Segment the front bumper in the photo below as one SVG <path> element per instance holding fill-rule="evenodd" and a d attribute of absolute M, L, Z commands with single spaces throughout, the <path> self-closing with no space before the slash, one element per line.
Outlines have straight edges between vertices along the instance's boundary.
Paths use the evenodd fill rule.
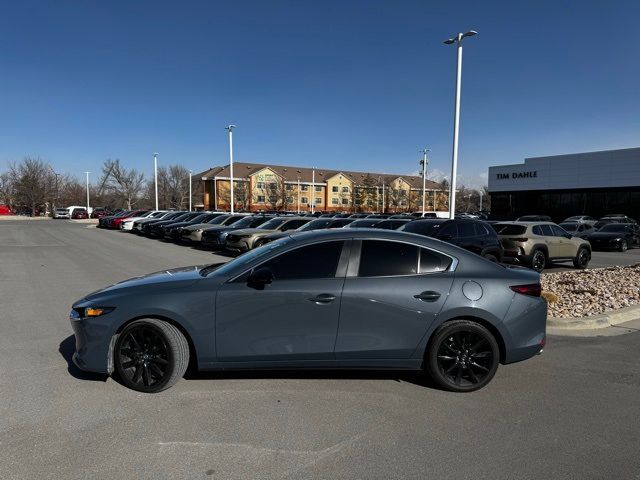
<path fill-rule="evenodd" d="M 116 339 L 111 322 L 105 321 L 106 317 L 99 317 L 95 319 L 83 318 L 78 317 L 73 311 L 70 317 L 71 324 L 75 338 L 75 346 L 76 350 L 73 355 L 72 359 L 75 365 L 82 370 L 90 372 L 108 374 L 112 373 L 113 369 L 113 347 Z"/>
<path fill-rule="evenodd" d="M 226 244 L 226 249 L 235 252 L 245 252 L 249 250 L 250 250 L 249 244 L 248 243 L 249 239 L 241 239 L 233 242 L 227 241 Z"/>

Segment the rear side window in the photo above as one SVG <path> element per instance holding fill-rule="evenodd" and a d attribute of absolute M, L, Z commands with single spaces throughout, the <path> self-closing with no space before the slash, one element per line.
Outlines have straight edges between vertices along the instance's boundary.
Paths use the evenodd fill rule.
<path fill-rule="evenodd" d="M 487 236 L 496 237 L 496 232 L 492 229 L 486 228 L 488 227 L 481 223 L 475 223 L 474 226 L 476 233 L 477 236 Z"/>
<path fill-rule="evenodd" d="M 294 250 L 284 253 L 264 263 L 261 267 L 269 268 L 273 274 L 276 280 L 308 279 L 315 278 L 334 278 L 342 249 L 343 241 L 335 241 L 333 242 L 325 242 L 305 247 L 298 248 Z"/>
<path fill-rule="evenodd" d="M 362 277 L 393 276 L 411 275 L 417 273 L 418 259 L 418 246 L 398 242 L 375 240 L 364 240 L 362 244 L 358 276 Z"/>
<path fill-rule="evenodd" d="M 448 269 L 452 262 L 451 258 L 439 253 L 424 248 L 420 248 L 419 255 L 420 256 L 419 263 L 419 273 L 431 273 L 444 271 Z"/>
<path fill-rule="evenodd" d="M 551 227 L 552 226 L 544 224 L 546 225 L 538 225 L 534 227 L 533 232 L 538 235 L 547 236 L 554 236 L 554 234 L 552 230 L 551 231 Z"/>
<path fill-rule="evenodd" d="M 497 225 L 493 225 L 499 235 L 521 235 L 525 233 L 527 227 L 522 225 L 508 224 L 503 225 L 499 224 Z M 542 235 L 541 231 L 540 229 L 540 233 L 536 233 L 536 229 L 539 229 L 539 225 L 532 228 L 534 234 Z"/>

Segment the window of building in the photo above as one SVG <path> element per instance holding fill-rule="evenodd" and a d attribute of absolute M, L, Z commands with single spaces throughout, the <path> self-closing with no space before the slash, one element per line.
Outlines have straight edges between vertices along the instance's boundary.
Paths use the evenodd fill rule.
<path fill-rule="evenodd" d="M 263 195 L 258 195 L 257 198 L 257 203 L 264 203 L 265 201 L 265 196 Z"/>
<path fill-rule="evenodd" d="M 268 268 L 272 273 L 275 280 L 294 280 L 318 278 L 331 278 L 335 277 L 336 272 L 343 244 L 342 240 L 341 241 L 325 242 L 305 247 L 298 248 L 292 251 L 287 252 L 262 264 L 260 268 Z"/>
<path fill-rule="evenodd" d="M 358 276 L 363 277 L 390 276 L 411 275 L 417 273 L 418 259 L 418 246 L 398 242 L 374 240 L 364 240 L 362 244 L 360 262 Z"/>
<path fill-rule="evenodd" d="M 342 188 L 342 192 L 344 193 L 348 193 L 349 191 L 349 187 L 347 186 L 343 187 Z"/>
<path fill-rule="evenodd" d="M 293 203 L 293 197 L 291 196 L 287 196 L 286 198 L 286 202 L 289 203 Z"/>
<path fill-rule="evenodd" d="M 333 186 L 332 188 L 332 192 L 337 192 L 335 193 L 339 192 L 339 187 L 337 186 Z"/>
<path fill-rule="evenodd" d="M 258 189 L 264 189 L 265 187 L 265 183 L 263 182 L 257 182 L 256 185 Z"/>
<path fill-rule="evenodd" d="M 407 190 L 403 189 L 400 189 L 399 192 L 401 196 L 406 196 L 407 194 Z"/>
<path fill-rule="evenodd" d="M 269 188 L 272 189 L 276 189 L 277 187 L 277 183 L 273 182 L 270 182 L 269 184 Z"/>
<path fill-rule="evenodd" d="M 322 202 L 322 198 L 320 197 L 316 197 L 315 199 L 315 203 L 317 204 L 321 204 Z"/>
<path fill-rule="evenodd" d="M 315 191 L 317 192 L 321 192 L 322 190 L 322 186 L 315 186 Z"/>
<path fill-rule="evenodd" d="M 342 204 L 344 205 L 348 205 L 349 201 L 348 199 L 344 198 L 342 200 Z"/>
<path fill-rule="evenodd" d="M 302 185 L 301 187 L 301 191 L 308 191 L 308 185 Z"/>
<path fill-rule="evenodd" d="M 338 205 L 339 203 L 338 198 L 332 198 L 332 204 L 334 205 Z"/>
<path fill-rule="evenodd" d="M 272 203 L 276 203 L 277 201 L 277 197 L 272 195 L 270 196 L 269 197 L 269 202 Z"/>
<path fill-rule="evenodd" d="M 400 201 L 400 206 L 406 206 L 407 202 L 405 200 L 401 200 L 403 201 Z"/>
<path fill-rule="evenodd" d="M 293 190 L 293 185 L 291 184 L 286 184 L 286 190 L 290 191 Z"/>
<path fill-rule="evenodd" d="M 307 197 L 304 196 L 300 198 L 301 203 L 305 204 L 308 203 L 308 197 Z"/>

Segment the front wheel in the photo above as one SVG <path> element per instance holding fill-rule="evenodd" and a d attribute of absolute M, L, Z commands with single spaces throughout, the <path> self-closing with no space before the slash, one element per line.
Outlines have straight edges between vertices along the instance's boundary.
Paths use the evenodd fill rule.
<path fill-rule="evenodd" d="M 576 256 L 573 262 L 575 268 L 579 269 L 583 269 L 587 268 L 589 262 L 591 257 L 591 255 L 588 249 L 582 246 L 578 251 Z"/>
<path fill-rule="evenodd" d="M 533 254 L 531 262 L 531 268 L 539 273 L 543 271 L 546 265 L 546 257 L 545 253 L 541 250 L 536 250 Z"/>
<path fill-rule="evenodd" d="M 117 339 L 114 351 L 114 358 L 115 370 L 120 380 L 126 387 L 139 391 L 149 393 L 156 393 L 171 387 L 185 374 L 189 361 L 189 347 L 185 336 L 174 326 L 167 322 L 155 319 L 144 319 L 135 321 L 126 326 Z"/>
<path fill-rule="evenodd" d="M 628 243 L 627 243 L 626 239 L 623 239 L 620 243 L 619 250 L 620 252 L 624 252 L 627 251 L 628 247 Z"/>
<path fill-rule="evenodd" d="M 496 339 L 486 328 L 477 323 L 465 320 L 455 320 L 446 323 L 439 327 L 434 334 L 427 353 L 428 371 L 435 382 L 444 389 L 456 392 L 469 392 L 477 390 L 487 385 L 496 373 L 499 362 L 499 349 Z"/>

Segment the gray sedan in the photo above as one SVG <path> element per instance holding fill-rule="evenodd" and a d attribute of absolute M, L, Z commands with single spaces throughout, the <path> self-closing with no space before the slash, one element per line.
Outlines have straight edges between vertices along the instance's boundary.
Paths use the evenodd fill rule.
<path fill-rule="evenodd" d="M 117 375 L 124 385 L 138 391 L 157 392 L 172 386 L 185 372 L 189 364 L 202 370 L 276 368 L 350 368 L 427 370 L 438 385 L 451 391 L 473 391 L 489 383 L 499 365 L 525 360 L 540 352 L 545 344 L 546 303 L 540 296 L 540 275 L 528 269 L 504 267 L 452 245 L 423 236 L 386 230 L 337 229 L 298 233 L 257 248 L 225 264 L 182 268 L 131 279 L 91 294 L 73 304 L 70 317 L 76 340 L 75 364 L 83 370 Z"/>

